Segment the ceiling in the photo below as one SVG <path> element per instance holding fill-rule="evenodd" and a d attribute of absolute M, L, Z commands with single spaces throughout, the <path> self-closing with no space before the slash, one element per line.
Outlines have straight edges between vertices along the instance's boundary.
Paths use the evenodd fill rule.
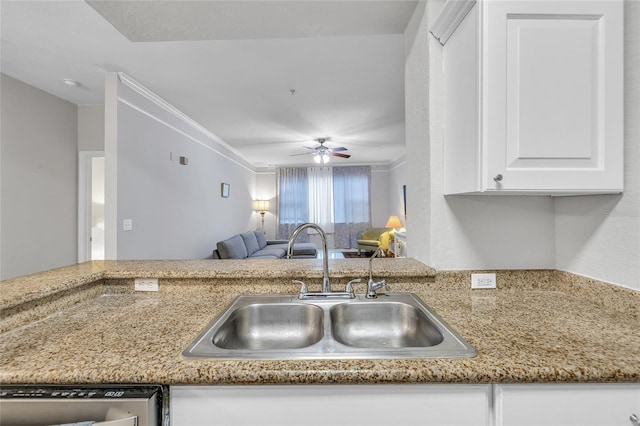
<path fill-rule="evenodd" d="M 313 138 L 332 137 L 327 147 L 346 146 L 351 159 L 332 158 L 331 164 L 351 165 L 358 164 L 385 165 L 404 156 L 404 31 L 418 1 L 384 0 L 192 1 L 16 1 L 2 0 L 0 4 L 1 24 L 1 72 L 79 105 L 104 103 L 104 72 L 124 72 L 179 109 L 239 152 L 257 168 L 277 166 L 314 164 L 311 155 L 295 155 L 308 151 L 303 146 L 317 146 Z M 79 87 L 68 87 L 61 81 L 66 78 L 78 81 Z"/>

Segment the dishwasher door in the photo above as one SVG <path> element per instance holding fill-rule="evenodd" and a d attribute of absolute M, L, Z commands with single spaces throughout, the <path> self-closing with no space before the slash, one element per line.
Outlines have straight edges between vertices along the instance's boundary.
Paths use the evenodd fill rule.
<path fill-rule="evenodd" d="M 0 387 L 0 426 L 43 426 L 79 423 L 83 425 L 104 426 L 159 426 L 163 424 L 164 411 L 162 386 L 57 386 L 17 385 Z"/>

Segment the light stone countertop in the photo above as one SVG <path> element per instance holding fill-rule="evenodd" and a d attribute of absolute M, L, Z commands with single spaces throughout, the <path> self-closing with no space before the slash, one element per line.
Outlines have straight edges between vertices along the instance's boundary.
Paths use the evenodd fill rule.
<path fill-rule="evenodd" d="M 296 279 L 322 278 L 322 259 L 282 259 L 278 260 L 262 259 L 246 259 L 244 260 L 172 260 L 150 261 L 93 261 L 64 267 L 12 279 L 0 281 L 0 310 L 4 310 L 42 297 L 73 289 L 101 279 L 150 278 L 169 279 L 227 279 L 250 278 L 291 280 Z M 374 260 L 373 270 L 376 277 L 435 277 L 435 270 L 414 259 L 395 259 L 389 263 L 390 257 Z M 333 259 L 329 261 L 331 277 L 346 278 L 368 275 L 368 259 Z"/>
<path fill-rule="evenodd" d="M 0 282 L 3 331 L 0 337 L 0 383 L 78 384 L 109 383 L 212 384 L 373 383 L 629 382 L 640 382 L 640 293 L 556 271 L 498 271 L 498 290 L 468 290 L 468 272 L 437 272 L 412 259 L 375 259 L 375 277 L 386 277 L 393 291 L 412 291 L 479 351 L 476 358 L 449 359 L 303 360 L 287 361 L 185 360 L 179 354 L 237 295 L 249 293 L 296 293 L 289 279 L 306 279 L 315 286 L 321 279 L 320 263 L 312 260 L 272 261 L 187 261 L 93 262 Z M 348 279 L 368 276 L 366 259 L 330 260 L 332 282 L 341 287 Z M 133 277 L 159 277 L 159 293 L 133 293 Z"/>

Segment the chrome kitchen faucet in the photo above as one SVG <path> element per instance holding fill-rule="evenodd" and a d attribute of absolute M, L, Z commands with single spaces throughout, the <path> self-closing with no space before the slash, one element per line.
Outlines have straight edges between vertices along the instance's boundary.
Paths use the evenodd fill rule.
<path fill-rule="evenodd" d="M 355 297 L 353 290 L 353 284 L 361 281 L 360 279 L 356 279 L 349 282 L 345 292 L 332 292 L 330 287 L 328 260 L 329 257 L 328 252 L 326 236 L 322 228 L 318 225 L 314 223 L 305 223 L 297 227 L 292 233 L 288 243 L 287 252 L 287 259 L 292 258 L 293 249 L 293 245 L 299 234 L 303 230 L 309 228 L 313 228 L 320 234 L 323 248 L 323 270 L 322 291 L 319 293 L 308 292 L 306 284 L 298 280 L 293 280 L 292 283 L 301 285 L 301 289 L 299 299 L 320 298 L 351 298 Z"/>

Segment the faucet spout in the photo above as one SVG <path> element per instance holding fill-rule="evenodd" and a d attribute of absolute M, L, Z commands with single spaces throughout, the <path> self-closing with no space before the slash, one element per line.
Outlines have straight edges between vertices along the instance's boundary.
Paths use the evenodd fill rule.
<path fill-rule="evenodd" d="M 380 247 L 378 247 L 373 253 L 370 257 L 369 262 L 369 282 L 373 282 L 372 275 L 372 262 L 375 257 L 380 253 L 380 257 L 385 257 L 385 255 L 384 250 Z"/>
<path fill-rule="evenodd" d="M 293 251 L 293 244 L 302 230 L 309 228 L 312 228 L 320 234 L 323 248 L 323 270 L 322 293 L 330 293 L 331 291 L 329 278 L 328 255 L 327 243 L 326 236 L 322 228 L 318 225 L 314 223 L 306 223 L 298 226 L 292 233 L 287 246 L 287 258 L 291 259 Z"/>
<path fill-rule="evenodd" d="M 383 287 L 386 289 L 386 282 L 384 279 L 380 281 L 376 282 L 373 280 L 372 267 L 372 262 L 374 258 L 380 254 L 380 257 L 385 257 L 384 250 L 380 247 L 378 247 L 371 256 L 369 260 L 369 278 L 367 288 L 367 292 L 366 297 L 370 299 L 378 297 L 376 291 Z"/>

